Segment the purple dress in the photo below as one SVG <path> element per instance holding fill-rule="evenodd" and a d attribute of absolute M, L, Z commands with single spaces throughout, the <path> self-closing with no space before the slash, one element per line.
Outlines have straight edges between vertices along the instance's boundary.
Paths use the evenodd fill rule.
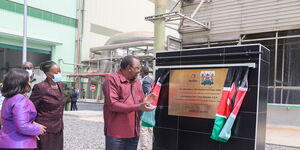
<path fill-rule="evenodd" d="M 18 94 L 10 98 L 6 98 L 2 104 L 1 117 L 3 126 L 0 132 L 0 148 L 4 148 L 25 149 L 31 149 L 37 147 L 36 142 L 36 137 L 40 132 L 40 127 L 38 124 L 34 124 L 33 121 L 35 120 L 37 113 L 35 108 L 32 102 L 28 98 L 21 94 Z"/>

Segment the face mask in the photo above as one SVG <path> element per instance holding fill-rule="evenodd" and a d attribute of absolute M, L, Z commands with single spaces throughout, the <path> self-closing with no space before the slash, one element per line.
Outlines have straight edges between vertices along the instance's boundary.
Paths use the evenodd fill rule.
<path fill-rule="evenodd" d="M 55 82 L 60 82 L 62 77 L 61 73 L 57 73 L 59 74 L 54 74 L 54 79 L 51 79 Z"/>
<path fill-rule="evenodd" d="M 137 78 L 142 79 L 142 76 L 139 72 L 137 75 Z"/>
<path fill-rule="evenodd" d="M 31 77 L 33 73 L 33 71 L 28 69 L 25 70 L 29 73 L 29 77 Z"/>

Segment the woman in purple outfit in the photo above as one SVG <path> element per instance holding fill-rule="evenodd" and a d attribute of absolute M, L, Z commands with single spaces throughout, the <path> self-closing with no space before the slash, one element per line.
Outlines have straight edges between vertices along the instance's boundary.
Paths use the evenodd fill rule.
<path fill-rule="evenodd" d="M 36 140 L 36 136 L 44 133 L 46 128 L 46 127 L 40 124 L 34 122 L 35 118 L 36 118 L 37 114 L 36 110 L 33 104 L 24 94 L 31 90 L 30 85 L 29 73 L 22 69 L 11 69 L 4 77 L 3 87 L 1 90 L 2 95 L 5 97 L 4 101 L 2 105 L 1 116 L 2 124 L 2 128 L 0 131 L 0 149 L 34 149 L 37 147 Z"/>

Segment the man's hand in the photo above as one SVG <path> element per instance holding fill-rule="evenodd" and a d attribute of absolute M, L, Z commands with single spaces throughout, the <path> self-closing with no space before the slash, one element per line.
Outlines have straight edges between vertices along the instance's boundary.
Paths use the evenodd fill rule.
<path fill-rule="evenodd" d="M 155 93 L 151 93 L 149 94 L 145 94 L 147 95 L 143 98 L 143 102 L 146 103 L 150 104 L 154 101 L 157 96 L 158 95 L 153 94 Z"/>
<path fill-rule="evenodd" d="M 142 112 L 143 111 L 149 112 L 155 109 L 155 107 L 151 107 L 149 103 L 141 103 L 139 108 Z"/>

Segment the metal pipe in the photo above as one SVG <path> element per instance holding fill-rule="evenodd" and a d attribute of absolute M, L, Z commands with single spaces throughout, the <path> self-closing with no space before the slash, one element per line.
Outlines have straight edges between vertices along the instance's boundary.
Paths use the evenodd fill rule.
<path fill-rule="evenodd" d="M 204 68 L 219 67 L 235 67 L 246 66 L 250 68 L 256 68 L 256 64 L 254 63 L 238 63 L 234 64 L 211 64 L 195 65 L 181 65 L 165 66 L 156 66 L 156 69 L 165 68 Z"/>
<path fill-rule="evenodd" d="M 61 59 L 58 59 L 59 63 L 61 60 L 62 63 L 68 65 L 81 66 L 85 66 L 89 67 L 90 65 L 77 64 L 71 63 L 67 63 L 63 61 L 65 60 Z"/>
<path fill-rule="evenodd" d="M 299 109 L 300 105 L 298 104 L 280 104 L 268 103 L 267 106 L 271 106 L 282 107 L 298 107 Z"/>
<path fill-rule="evenodd" d="M 285 52 L 285 40 L 283 40 L 282 47 L 283 45 L 282 49 L 283 47 L 282 52 L 282 64 L 281 62 L 282 66 L 282 70 L 281 77 L 282 75 L 281 80 L 281 86 L 283 86 L 284 82 L 284 68 L 285 56 L 284 58 Z M 283 98 L 283 89 L 281 89 L 281 95 L 280 100 L 282 104 Z"/>
<path fill-rule="evenodd" d="M 110 51 L 114 51 L 119 48 L 128 49 L 128 48 L 133 47 L 149 46 L 153 46 L 153 33 L 149 32 L 130 32 L 128 33 L 123 33 L 117 34 L 113 36 L 108 40 L 107 41 L 104 46 L 96 47 L 91 48 L 90 51 L 92 53 L 97 53 L 101 51 L 101 56 L 102 56 L 100 64 L 99 71 L 101 73 L 111 73 L 107 71 L 111 68 L 110 65 L 113 65 L 112 59 L 113 59 Z M 127 54 L 129 54 L 129 51 L 127 50 Z"/>
<path fill-rule="evenodd" d="M 294 64 L 290 61 L 292 61 L 292 57 L 293 53 L 291 52 L 289 52 L 288 63 L 288 74 L 287 81 L 288 79 L 287 84 L 287 85 L 291 85 L 293 75 L 292 74 L 294 70 L 295 69 L 291 69 L 291 65 Z M 287 104 L 289 100 L 290 91 L 287 91 L 286 102 Z"/>
<path fill-rule="evenodd" d="M 204 31 L 207 29 L 182 29 L 181 28 L 180 33 L 184 34 L 182 33 L 188 33 L 197 32 Z M 182 25 L 181 24 L 181 26 L 182 26 Z"/>
<path fill-rule="evenodd" d="M 277 74 L 276 76 L 277 70 L 277 57 L 278 43 L 278 31 L 276 32 L 275 43 L 275 52 L 274 67 L 274 79 L 273 83 L 275 88 L 273 90 L 273 103 L 275 103 L 276 99 L 276 84 Z"/>
<path fill-rule="evenodd" d="M 177 2 L 170 11 L 171 12 L 173 12 L 175 8 L 176 8 L 180 1 L 181 3 L 181 0 L 180 0 L 177 1 Z"/>
<path fill-rule="evenodd" d="M 79 91 L 78 96 L 78 98 L 81 98 L 81 93 L 82 85 L 81 78 L 76 79 L 78 80 L 78 87 L 77 87 Z"/>
<path fill-rule="evenodd" d="M 150 44 L 152 46 L 153 44 L 153 33 L 147 32 L 131 32 L 129 33 L 123 33 L 117 34 L 113 36 L 105 43 L 105 47 L 102 46 L 100 47 L 91 48 L 91 52 L 94 50 L 104 50 L 102 54 L 102 57 L 113 57 L 109 51 L 108 52 L 107 48 L 112 51 L 122 47 L 125 48 L 130 48 L 126 46 L 134 46 L 134 45 L 138 46 L 140 44 L 141 46 L 145 46 L 149 44 L 142 44 L 141 42 L 143 42 L 152 41 L 152 44 Z M 101 60 L 101 64 L 99 69 L 101 73 L 110 73 L 109 70 L 113 64 L 113 62 L 109 60 Z M 133 42 L 137 42 L 137 43 L 133 43 Z M 139 44 L 138 43 L 139 42 L 140 42 Z"/>
<path fill-rule="evenodd" d="M 88 77 L 88 81 L 87 86 L 88 90 L 87 91 L 87 98 L 90 99 L 91 98 L 91 94 L 89 93 L 91 93 L 89 88 L 90 88 L 91 83 L 91 79 L 92 78 Z"/>
<path fill-rule="evenodd" d="M 106 45 L 118 44 L 123 43 L 133 42 L 140 41 L 153 40 L 154 38 L 154 36 L 152 32 L 130 32 L 126 33 L 121 33 L 113 35 L 110 39 L 109 38 L 105 44 Z"/>
<path fill-rule="evenodd" d="M 198 5 L 196 9 L 194 11 L 191 16 L 191 18 L 194 18 L 195 15 L 202 5 L 205 0 L 201 0 L 201 1 Z"/>
<path fill-rule="evenodd" d="M 209 29 L 209 27 L 208 26 L 203 24 L 204 23 L 201 23 L 194 19 L 186 16 L 182 14 L 178 13 L 178 15 L 184 18 L 193 22 L 206 28 Z"/>
<path fill-rule="evenodd" d="M 241 37 L 240 35 L 240 39 L 238 43 L 237 44 L 237 45 L 241 45 L 242 41 L 246 36 L 246 34 Z"/>
<path fill-rule="evenodd" d="M 174 21 L 182 20 L 182 18 L 180 17 L 176 17 L 178 18 L 174 18 L 166 20 L 167 21 L 169 21 L 165 23 L 175 22 Z M 178 23 L 178 25 L 179 25 L 179 24 Z"/>
<path fill-rule="evenodd" d="M 259 41 L 272 40 L 276 40 L 276 35 L 275 37 L 267 38 L 260 38 L 256 39 L 242 40 L 242 42 L 246 42 Z M 283 36 L 277 37 L 277 39 L 281 39 L 294 38 L 299 38 L 300 36 L 300 35 L 293 35 L 291 36 Z"/>
<path fill-rule="evenodd" d="M 81 20 L 82 24 L 81 25 L 81 39 L 83 36 L 84 22 L 84 18 L 85 4 L 85 0 L 82 0 L 82 4 L 81 15 Z M 81 46 L 82 46 L 82 45 L 81 44 Z"/>
<path fill-rule="evenodd" d="M 75 65 L 76 69 L 76 73 L 79 74 L 79 65 L 81 61 L 81 58 L 82 40 L 83 18 L 83 14 L 84 0 L 78 0 L 78 4 L 77 15 L 78 20 L 77 25 L 78 23 L 77 30 L 77 42 L 76 57 L 76 64 L 78 65 Z M 79 89 L 81 94 L 81 78 L 76 78 L 75 81 L 75 87 Z M 79 95 L 79 98 L 81 95 L 79 94 Z"/>
<path fill-rule="evenodd" d="M 80 51 L 81 43 L 80 45 L 81 29 L 81 0 L 78 0 L 77 16 L 77 42 L 76 55 L 75 59 L 76 57 L 76 64 L 79 64 L 80 60 Z M 76 73 L 79 74 L 79 68 L 80 67 L 76 66 Z"/>
<path fill-rule="evenodd" d="M 24 0 L 24 8 L 23 23 L 23 44 L 22 59 L 22 63 L 26 62 L 27 60 L 27 10 L 28 0 Z"/>
<path fill-rule="evenodd" d="M 103 93 L 102 88 L 103 90 L 102 83 L 102 79 L 103 81 L 102 77 L 100 77 L 99 82 L 99 93 L 100 91 L 99 95 L 100 99 L 103 98 Z"/>
<path fill-rule="evenodd" d="M 91 52 L 106 51 L 110 51 L 115 50 L 119 48 L 123 48 L 124 49 L 132 47 L 148 46 L 153 46 L 154 42 L 152 41 L 138 41 L 136 42 L 131 42 L 119 44 L 105 45 L 106 46 L 95 47 L 90 49 Z"/>
<path fill-rule="evenodd" d="M 262 52 L 238 52 L 234 53 L 225 53 L 213 54 L 209 54 L 193 55 L 178 56 L 174 56 L 160 57 L 155 58 L 158 59 L 168 59 L 183 58 L 188 58 L 203 57 L 217 57 L 228 56 L 232 56 L 247 55 L 245 56 L 253 55 L 262 54 Z"/>
<path fill-rule="evenodd" d="M 104 60 L 112 60 L 110 61 L 117 60 L 124 58 L 120 56 L 118 57 L 108 57 L 93 59 L 91 59 L 90 62 L 92 62 Z M 146 55 L 140 55 L 134 56 L 140 59 L 146 59 L 153 60 L 154 56 L 152 55 L 148 55 L 150 54 Z M 129 55 L 128 53 L 127 55 Z"/>
<path fill-rule="evenodd" d="M 277 89 L 291 90 L 300 90 L 300 86 L 276 86 L 276 90 Z M 274 86 L 270 86 L 267 88 L 275 88 Z"/>
<path fill-rule="evenodd" d="M 68 75 L 68 77 L 93 77 L 100 76 L 105 77 L 109 75 L 110 74 L 75 74 L 71 75 Z"/>
<path fill-rule="evenodd" d="M 163 18 L 170 17 L 178 15 L 179 12 L 177 10 L 176 12 L 172 12 L 164 13 L 156 14 L 152 16 L 145 17 L 145 20 L 150 21 L 158 20 L 159 19 Z"/>

